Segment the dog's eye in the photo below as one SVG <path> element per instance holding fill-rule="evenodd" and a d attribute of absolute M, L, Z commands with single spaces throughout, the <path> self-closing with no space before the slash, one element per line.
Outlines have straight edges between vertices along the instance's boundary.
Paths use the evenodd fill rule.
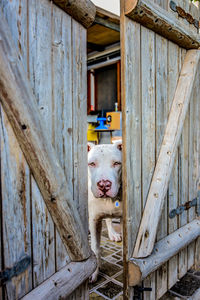
<path fill-rule="evenodd" d="M 93 162 L 92 162 L 88 164 L 89 166 L 94 167 L 97 165 Z"/>
<path fill-rule="evenodd" d="M 112 165 L 116 166 L 121 165 L 121 162 L 114 162 L 114 164 Z"/>

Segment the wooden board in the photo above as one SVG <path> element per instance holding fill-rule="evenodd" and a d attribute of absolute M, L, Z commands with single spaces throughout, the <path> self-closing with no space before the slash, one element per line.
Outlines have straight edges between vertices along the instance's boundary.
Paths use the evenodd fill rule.
<path fill-rule="evenodd" d="M 146 203 L 147 196 L 153 173 L 155 165 L 156 142 L 155 123 L 155 89 L 156 85 L 155 78 L 155 37 L 155 33 L 141 26 L 141 78 L 142 82 L 141 87 L 142 114 L 142 204 L 143 210 Z M 152 288 L 152 293 L 144 292 L 144 299 L 154 300 L 156 286 L 155 285 L 155 272 L 144 281 L 144 285 Z"/>
<path fill-rule="evenodd" d="M 168 44 L 168 57 L 170 58 L 168 61 L 168 110 L 170 110 L 178 79 L 179 75 L 179 60 L 180 48 L 176 45 L 169 41 Z M 168 198 L 168 216 L 172 209 L 178 208 L 178 199 L 179 201 L 178 192 L 178 151 L 177 151 L 172 172 L 169 183 Z M 169 260 L 168 265 L 168 289 L 174 285 L 178 278 L 178 257 L 177 255 Z M 168 218 L 168 235 L 175 231 L 178 227 L 178 216 L 172 219 Z"/>
<path fill-rule="evenodd" d="M 1 107 L 0 122 L 1 156 L 1 184 L 2 206 L 2 239 L 3 245 L 2 249 L 3 261 L 3 268 L 12 268 L 14 264 L 18 262 L 26 253 L 30 258 L 32 254 L 31 247 L 31 235 L 30 228 L 31 230 L 30 213 L 30 172 L 28 166 L 20 149 L 14 134 L 7 118 Z M 22 296 L 32 288 L 32 268 L 30 265 L 26 271 L 6 283 L 4 287 L 4 293 L 10 299 L 15 299 Z"/>

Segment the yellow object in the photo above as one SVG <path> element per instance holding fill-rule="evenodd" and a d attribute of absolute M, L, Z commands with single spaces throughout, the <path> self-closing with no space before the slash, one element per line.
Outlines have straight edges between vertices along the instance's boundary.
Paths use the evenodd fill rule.
<path fill-rule="evenodd" d="M 99 137 L 98 132 L 95 131 L 96 126 L 90 123 L 88 125 L 87 136 L 87 140 L 91 142 L 94 142 L 98 144 L 99 141 Z"/>
<path fill-rule="evenodd" d="M 121 117 L 121 112 L 107 112 L 106 115 L 107 121 L 106 124 L 109 125 L 110 125 L 109 130 L 120 130 L 121 128 L 121 121 L 120 123 Z M 110 123 L 108 120 L 111 119 Z"/>

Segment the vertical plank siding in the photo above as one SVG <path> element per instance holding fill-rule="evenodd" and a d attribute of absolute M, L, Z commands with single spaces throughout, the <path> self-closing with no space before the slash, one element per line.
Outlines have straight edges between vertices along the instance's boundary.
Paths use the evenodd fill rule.
<path fill-rule="evenodd" d="M 180 72 L 186 52 L 178 46 L 136 23 L 127 17 L 121 17 L 121 26 L 125 35 L 122 39 L 122 60 L 123 116 L 124 131 L 123 140 L 126 151 L 124 155 L 124 184 L 127 188 L 124 194 L 124 214 L 126 218 L 124 222 L 124 232 L 125 236 L 124 243 L 124 256 L 127 260 L 131 257 L 148 191 L 163 137 Z M 184 126 L 177 152 L 165 202 L 157 234 L 157 241 L 165 237 L 184 225 L 196 218 L 196 208 L 191 208 L 173 219 L 169 218 L 170 211 L 195 198 L 199 189 L 200 163 L 199 147 L 200 143 L 199 104 L 200 85 L 198 76 Z M 181 277 L 194 265 L 199 266 L 199 255 L 200 243 L 198 239 L 171 259 L 155 272 L 151 274 L 144 280 L 143 285 L 152 288 L 152 292 L 144 292 L 143 299 L 159 299 Z M 168 2 L 156 0 L 154 2 L 168 10 Z M 126 290 L 127 299 L 130 299 L 134 289 L 130 288 Z M 184 2 L 186 11 L 192 10 L 191 6 Z M 180 1 L 181 6 L 184 1 Z M 136 186 L 137 182 L 141 184 Z"/>
<path fill-rule="evenodd" d="M 59 161 L 64 170 L 69 188 L 77 201 L 82 220 L 87 231 L 87 177 L 84 173 L 87 169 L 86 130 L 86 111 L 87 107 L 86 90 L 87 85 L 86 78 L 86 29 L 63 11 L 48 0 L 16 0 L 12 1 L 2 0 L 0 6 L 6 18 L 18 51 L 24 65 L 25 73 L 29 79 L 36 97 L 38 106 L 46 127 L 46 133 L 56 150 Z M 17 299 L 27 293 L 69 262 L 69 258 L 49 213 L 45 205 L 38 187 L 31 173 L 3 111 L 0 107 L 1 185 L 2 205 L 1 216 L 1 257 L 0 268 L 12 267 L 25 253 L 31 256 L 31 264 L 27 270 L 6 284 L 3 291 L 5 299 Z M 73 295 L 73 299 L 86 299 L 87 289 L 87 281 Z"/>

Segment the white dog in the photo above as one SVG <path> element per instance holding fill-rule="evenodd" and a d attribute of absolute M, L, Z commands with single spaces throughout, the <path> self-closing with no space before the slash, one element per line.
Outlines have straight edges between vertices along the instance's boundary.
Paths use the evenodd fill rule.
<path fill-rule="evenodd" d="M 120 142 L 113 144 L 95 145 L 88 143 L 88 191 L 89 227 L 91 235 L 91 247 L 97 258 L 97 268 L 90 280 L 91 282 L 95 282 L 98 275 L 100 264 L 100 237 L 102 224 L 101 223 L 103 218 L 106 218 L 106 223 L 107 225 L 109 238 L 113 241 L 121 241 L 121 235 L 115 231 L 112 225 L 112 217 L 122 217 L 121 189 L 122 153 L 122 143 Z"/>

